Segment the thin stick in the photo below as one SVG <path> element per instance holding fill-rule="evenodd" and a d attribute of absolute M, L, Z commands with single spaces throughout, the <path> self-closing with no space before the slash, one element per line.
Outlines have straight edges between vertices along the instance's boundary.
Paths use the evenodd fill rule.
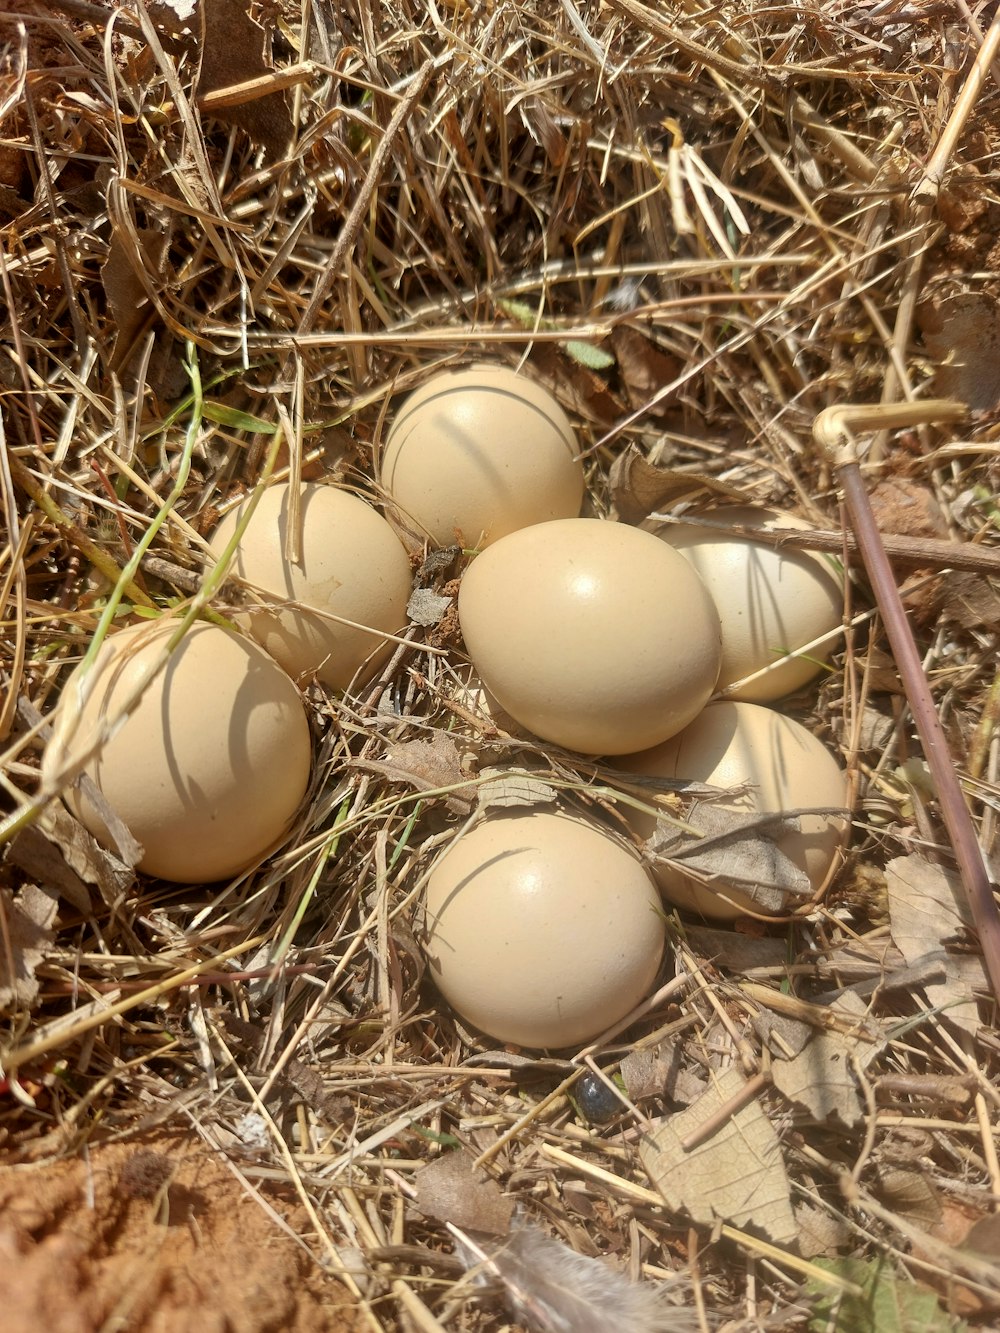
<path fill-rule="evenodd" d="M 901 599 L 890 562 L 881 541 L 854 446 L 852 429 L 922 424 L 937 420 L 957 420 L 965 413 L 964 405 L 946 399 L 923 402 L 877 406 L 840 405 L 821 412 L 814 424 L 814 437 L 836 469 L 852 524 L 937 791 L 940 808 L 979 935 L 986 967 L 995 996 L 1000 999 L 1000 918 L 986 865 Z"/>

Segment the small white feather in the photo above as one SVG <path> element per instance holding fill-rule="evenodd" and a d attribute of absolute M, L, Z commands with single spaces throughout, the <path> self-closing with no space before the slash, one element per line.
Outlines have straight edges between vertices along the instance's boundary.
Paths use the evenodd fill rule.
<path fill-rule="evenodd" d="M 493 1238 L 481 1250 L 476 1243 L 459 1243 L 460 1255 L 471 1269 L 477 1265 L 501 1279 L 513 1315 L 533 1333 L 661 1333 L 688 1333 L 697 1326 L 693 1314 L 670 1303 L 675 1284 L 660 1285 L 649 1282 L 633 1282 L 600 1260 L 584 1257 L 532 1224 L 516 1221 L 509 1235 L 498 1244 Z"/>

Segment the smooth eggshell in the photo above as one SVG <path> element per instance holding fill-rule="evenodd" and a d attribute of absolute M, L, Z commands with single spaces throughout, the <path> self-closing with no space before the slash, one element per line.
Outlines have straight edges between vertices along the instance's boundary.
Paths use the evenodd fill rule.
<path fill-rule="evenodd" d="M 665 947 L 662 911 L 655 887 L 636 855 L 606 832 L 575 817 L 545 812 L 489 817 L 454 842 L 435 863 L 426 886 L 426 946 L 432 977 L 448 1001 L 469 1023 L 501 1041 L 537 1048 L 560 1048 L 585 1043 L 621 1019 L 651 991 Z"/>
<path fill-rule="evenodd" d="M 469 654 L 487 689 L 517 722 L 545 740 L 589 754 L 618 754 L 653 745 L 676 733 L 697 715 L 714 690 L 721 653 L 718 614 L 703 584 L 685 560 L 655 536 L 623 524 L 593 519 L 566 519 L 529 527 L 503 538 L 476 557 L 463 576 L 458 599 L 459 620 Z"/>
<path fill-rule="evenodd" d="M 777 661 L 781 663 L 744 685 L 726 692 L 731 699 L 762 702 L 776 699 L 802 686 L 818 674 L 824 646 L 808 647 L 806 657 L 784 657 L 839 629 L 843 618 L 843 582 L 833 557 L 785 546 L 774 548 L 745 537 L 685 524 L 666 524 L 650 529 L 684 556 L 698 572 L 716 603 L 722 626 L 722 663 L 718 684 L 719 691 Z M 707 511 L 698 516 L 722 524 L 807 530 L 811 525 L 794 516 L 755 507 L 732 507 Z"/>
<path fill-rule="evenodd" d="M 238 547 L 231 571 L 267 596 L 298 605 L 254 607 L 233 617 L 296 681 L 315 676 L 332 689 L 345 690 L 353 681 L 368 679 L 386 659 L 394 645 L 384 635 L 398 632 L 406 625 L 406 609 L 413 583 L 407 553 L 389 524 L 365 501 L 333 486 L 305 483 L 301 488 L 301 561 L 291 565 L 284 556 L 289 513 L 289 485 L 280 483 L 265 490 Z M 217 559 L 231 540 L 246 503 L 228 513 L 213 533 L 210 546 Z"/>
<path fill-rule="evenodd" d="M 749 703 L 724 701 L 710 704 L 688 728 L 663 745 L 620 759 L 616 766 L 637 774 L 698 782 L 721 788 L 749 785 L 745 795 L 712 803 L 742 813 L 845 808 L 847 799 L 846 775 L 826 747 L 800 724 L 771 709 Z M 779 847 L 808 877 L 815 892 L 825 883 L 842 840 L 845 818 L 822 813 L 800 815 L 800 832 L 789 832 L 776 839 Z M 653 872 L 665 896 L 675 904 L 712 918 L 732 920 L 749 910 L 759 914 L 763 909 L 734 885 L 718 885 L 725 898 L 696 880 L 660 862 Z M 630 809 L 626 814 L 639 836 L 645 839 L 654 831 L 654 818 Z"/>
<path fill-rule="evenodd" d="M 181 882 L 209 882 L 235 875 L 261 858 L 284 835 L 307 789 L 310 771 L 310 735 L 302 701 L 292 681 L 257 644 L 218 626 L 195 622 L 125 721 L 84 769 L 145 850 L 139 868 L 149 874 Z M 75 755 L 82 755 L 156 661 L 178 622 L 171 620 L 133 626 L 108 637 L 84 682 L 78 668 L 66 683 L 55 716 L 53 737 L 45 753 L 43 773 L 50 777 Z M 102 817 L 77 786 L 62 792 L 67 805 L 101 843 L 114 846 Z"/>
<path fill-rule="evenodd" d="M 404 402 L 389 431 L 381 471 L 382 483 L 404 516 L 441 547 L 458 542 L 468 547 L 483 545 L 530 524 L 579 514 L 584 492 L 584 473 L 572 427 L 555 398 L 533 380 L 501 366 L 479 365 L 467 369 L 435 375 Z"/>

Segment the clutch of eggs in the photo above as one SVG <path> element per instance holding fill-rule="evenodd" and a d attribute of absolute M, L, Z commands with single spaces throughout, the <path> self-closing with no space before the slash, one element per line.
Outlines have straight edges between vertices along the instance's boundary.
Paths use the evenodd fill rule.
<path fill-rule="evenodd" d="M 652 524 L 647 526 L 685 558 L 699 574 L 718 608 L 722 629 L 722 661 L 717 688 L 732 699 L 761 702 L 773 701 L 803 686 L 820 672 L 824 638 L 833 639 L 842 624 L 844 590 L 841 569 L 832 556 L 784 546 L 771 547 L 746 536 L 689 524 Z M 697 517 L 723 525 L 809 530 L 810 525 L 799 518 L 771 510 L 745 506 L 706 510 Z M 794 655 L 810 644 L 805 656 Z M 745 684 L 735 684 L 753 675 Z"/>
<path fill-rule="evenodd" d="M 616 767 L 641 775 L 698 782 L 719 788 L 743 788 L 742 794 L 713 801 L 714 806 L 740 814 L 798 812 L 799 829 L 781 833 L 776 839 L 779 848 L 807 877 L 814 892 L 822 888 L 831 872 L 842 841 L 846 820 L 843 811 L 847 802 L 847 777 L 826 747 L 800 724 L 769 708 L 750 703 L 722 701 L 709 704 L 685 730 L 662 745 L 618 759 Z M 736 885 L 719 882 L 708 886 L 671 863 L 660 862 L 654 868 L 654 875 L 665 897 L 675 904 L 709 918 L 733 920 L 749 911 L 760 915 L 762 908 Z M 622 807 L 630 824 L 644 841 L 654 832 L 654 816 Z"/>
<path fill-rule="evenodd" d="M 463 576 L 458 597 L 459 621 L 469 656 L 486 689 L 515 721 L 543 739 L 586 754 L 619 754 L 655 745 L 681 730 L 702 709 L 715 688 L 721 655 L 720 620 L 709 594 L 688 561 L 651 533 L 610 521 L 578 518 L 535 524 L 501 538 L 477 556 Z"/>
<path fill-rule="evenodd" d="M 557 1049 L 588 1042 L 627 1015 L 651 990 L 662 960 L 665 936 L 662 910 L 655 886 L 635 853 L 609 833 L 573 815 L 536 811 L 528 814 L 488 816 L 449 846 L 434 863 L 425 890 L 425 947 L 433 980 L 454 1009 L 471 1024 L 498 1040 L 529 1047 Z"/>
<path fill-rule="evenodd" d="M 307 790 L 312 746 L 301 696 L 285 672 L 255 643 L 213 624 L 194 622 L 124 719 L 121 709 L 154 670 L 178 624 L 175 620 L 158 620 L 123 629 L 107 638 L 86 675 L 78 667 L 65 685 L 53 719 L 53 735 L 43 758 L 43 777 L 50 781 L 67 765 L 80 760 L 106 735 L 83 769 L 144 850 L 139 870 L 178 882 L 209 882 L 235 875 L 263 858 L 285 834 Z M 77 785 L 62 791 L 67 806 L 106 848 L 115 844 L 99 809 Z"/>
<path fill-rule="evenodd" d="M 330 486 L 306 483 L 300 487 L 301 541 L 300 559 L 293 563 L 284 558 L 290 518 L 290 485 L 280 483 L 266 488 L 236 548 L 233 573 L 268 596 L 266 602 L 232 616 L 296 681 L 315 676 L 325 685 L 341 691 L 370 677 L 386 659 L 394 646 L 386 636 L 400 631 L 406 625 L 406 609 L 413 581 L 407 553 L 390 525 L 367 503 L 346 491 Z M 248 501 L 228 513 L 211 536 L 211 550 L 218 560 L 231 540 Z"/>
<path fill-rule="evenodd" d="M 502 366 L 476 365 L 471 368 L 437 374 L 406 399 L 390 427 L 381 467 L 381 483 L 399 510 L 401 519 L 438 545 L 482 546 L 526 525 L 579 514 L 584 494 L 584 475 L 572 426 L 556 399 L 537 383 Z"/>

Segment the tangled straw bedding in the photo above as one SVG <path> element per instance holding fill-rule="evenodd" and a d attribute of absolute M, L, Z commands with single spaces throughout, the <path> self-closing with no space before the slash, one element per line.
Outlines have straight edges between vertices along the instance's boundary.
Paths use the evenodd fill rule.
<path fill-rule="evenodd" d="M 204 539 L 226 501 L 271 475 L 331 479 L 378 500 L 374 463 L 397 397 L 439 367 L 482 358 L 520 366 L 554 391 L 575 422 L 587 461 L 589 511 L 608 513 L 610 468 L 629 446 L 680 473 L 840 528 L 833 478 L 810 442 L 812 419 L 827 405 L 924 395 L 942 358 L 941 314 L 956 297 L 986 303 L 963 348 L 996 346 L 998 84 L 989 78 L 953 141 L 946 134 L 994 7 L 874 1 L 803 6 L 677 3 L 293 4 L 203 0 L 185 22 L 181 5 L 26 4 L 0 16 L 0 257 L 5 309 L 0 372 L 4 454 L 2 775 L 9 833 L 36 789 L 40 727 L 136 548 L 149 547 L 124 590 L 125 609 L 183 604 L 203 587 Z M 509 1193 L 583 1252 L 606 1251 L 657 1277 L 696 1257 L 699 1235 L 643 1199 L 634 1133 L 588 1128 L 567 1100 L 574 1068 L 494 1055 L 434 1003 L 412 932 L 414 888 L 428 856 L 463 820 L 478 771 L 500 763 L 536 767 L 579 800 L 595 800 L 593 771 L 509 739 L 453 702 L 460 639 L 449 615 L 414 632 L 370 691 L 345 701 L 308 692 L 317 756 L 315 788 L 284 851 L 235 884 L 192 891 L 89 866 L 85 893 L 26 917 L 25 893 L 45 877 L 25 848 L 2 864 L 8 1064 L 16 1070 L 0 1120 L 12 1152 L 184 1112 L 217 1148 L 246 1150 L 247 1105 L 269 1129 L 247 1171 L 294 1186 L 311 1210 L 311 1249 L 328 1257 L 401 1235 L 430 1254 L 448 1244 L 441 1229 L 407 1214 L 383 1171 L 412 1172 L 454 1138 L 482 1153 Z M 763 945 L 730 971 L 678 927 L 678 970 L 691 981 L 631 1032 L 643 1050 L 671 1036 L 683 1071 L 762 1056 L 750 1010 L 814 1018 L 815 1000 L 856 982 L 883 1045 L 868 1071 L 865 1122 L 850 1130 L 765 1095 L 769 1113 L 789 1145 L 796 1192 L 824 1222 L 828 1250 L 914 1255 L 911 1216 L 881 1187 L 901 1133 L 878 1108 L 879 1079 L 930 1079 L 895 1096 L 939 1205 L 989 1211 L 1000 1186 L 995 1147 L 996 1031 L 954 1034 L 919 988 L 891 985 L 884 864 L 939 839 L 911 725 L 875 624 L 866 619 L 819 690 L 788 705 L 849 762 L 858 794 L 851 857 L 822 910 L 783 929 L 789 963 L 775 966 Z M 994 837 L 997 595 L 989 572 L 948 573 L 929 558 L 905 586 L 931 680 L 988 854 Z M 997 452 L 989 409 L 960 435 L 913 432 L 876 441 L 884 469 L 872 478 L 884 527 L 906 541 L 947 538 L 990 550 L 996 525 Z M 699 1310 L 794 1324 L 803 1266 L 774 1264 L 744 1239 L 711 1244 L 693 1271 Z M 412 1257 L 345 1276 L 388 1328 L 415 1315 L 396 1278 L 431 1318 L 488 1328 L 492 1309 L 459 1285 L 452 1299 Z M 461 566 L 430 560 L 417 582 L 446 597 Z M 839 1188 L 844 1165 L 869 1193 L 852 1213 Z M 621 1178 L 621 1190 L 582 1172 L 581 1160 Z M 361 1212 L 334 1201 L 347 1172 Z M 68 831 L 44 823 L 45 843 L 67 847 Z"/>

